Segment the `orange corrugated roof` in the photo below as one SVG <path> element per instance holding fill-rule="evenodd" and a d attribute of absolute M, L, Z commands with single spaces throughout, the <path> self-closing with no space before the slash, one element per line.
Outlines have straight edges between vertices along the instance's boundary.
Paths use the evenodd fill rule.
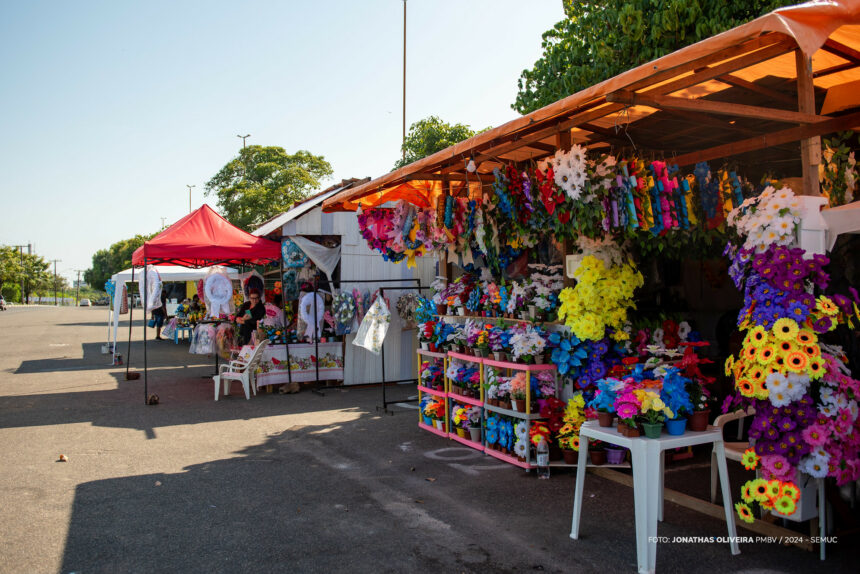
<path fill-rule="evenodd" d="M 417 178 L 450 174 L 462 181 L 464 161 L 473 156 L 481 162 L 480 171 L 490 171 L 494 164 L 544 157 L 549 153 L 547 146 L 560 132 L 571 131 L 574 142 L 612 139 L 615 126 L 620 122 L 633 124 L 654 114 L 657 110 L 652 107 L 606 102 L 606 96 L 625 89 L 638 95 L 670 95 L 692 99 L 710 98 L 744 82 L 763 93 L 779 95 L 773 87 L 764 87 L 775 78 L 795 82 L 797 77 L 794 52 L 799 48 L 813 57 L 814 86 L 821 91 L 860 80 L 860 0 L 830 0 L 812 2 L 780 9 L 737 27 L 635 68 L 394 171 L 329 198 L 323 204 L 324 210 L 355 209 L 359 202 L 377 205 L 380 198 L 392 199 L 401 193 L 421 193 L 424 201 L 432 205 L 441 185 L 418 186 Z M 736 123 L 740 134 L 768 133 L 774 130 L 774 122 Z M 707 148 L 723 141 L 702 136 L 701 144 Z M 853 107 L 849 97 L 848 108 L 860 106 L 856 95 Z M 844 95 L 839 103 L 846 110 Z M 715 77 L 711 72 L 724 71 Z"/>

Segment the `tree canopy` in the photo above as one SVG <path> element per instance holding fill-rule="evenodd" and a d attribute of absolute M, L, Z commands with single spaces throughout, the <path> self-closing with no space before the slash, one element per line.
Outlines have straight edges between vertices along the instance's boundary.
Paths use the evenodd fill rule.
<path fill-rule="evenodd" d="M 587 1 L 563 0 L 565 19 L 543 34 L 543 54 L 532 69 L 524 70 L 518 82 L 518 92 L 513 108 L 521 113 L 526 114 L 632 68 L 739 25 L 780 7 L 797 3 L 797 0 L 745 0 L 728 2 L 724 0 L 593 0 Z"/>
<path fill-rule="evenodd" d="M 31 292 L 39 292 L 54 288 L 54 278 L 49 263 L 40 256 L 35 254 L 21 253 L 16 247 L 0 245 L 0 292 L 10 300 L 22 301 L 20 285 L 23 278 L 24 282 L 25 297 Z M 58 276 L 57 281 L 58 288 L 63 288 L 66 284 L 65 278 Z"/>
<path fill-rule="evenodd" d="M 146 235 L 140 235 L 114 243 L 108 248 L 97 251 L 92 257 L 92 267 L 84 272 L 84 282 L 97 289 L 102 289 L 106 281 L 114 274 L 130 267 L 133 253 L 139 247 L 146 241 L 154 237 L 156 233 Z"/>
<path fill-rule="evenodd" d="M 292 204 L 305 198 L 314 190 L 319 189 L 322 181 L 333 174 L 332 166 L 321 156 L 314 155 L 308 151 L 300 150 L 290 155 L 282 147 L 252 145 L 240 150 L 239 155 L 228 162 L 205 186 L 207 195 L 216 195 L 219 211 L 231 223 L 246 230 L 250 230 L 274 216 L 290 208 Z"/>
<path fill-rule="evenodd" d="M 448 124 L 436 116 L 430 116 L 416 122 L 411 125 L 402 149 L 406 152 L 405 157 L 398 160 L 395 164 L 394 169 L 402 167 L 473 136 L 477 133 L 468 126 L 461 124 Z"/>

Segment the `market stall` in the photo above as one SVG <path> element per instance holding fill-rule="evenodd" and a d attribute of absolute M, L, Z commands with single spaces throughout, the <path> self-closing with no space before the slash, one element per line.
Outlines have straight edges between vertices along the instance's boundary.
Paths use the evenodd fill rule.
<path fill-rule="evenodd" d="M 321 207 L 323 201 L 345 190 L 369 181 L 350 179 L 335 185 L 295 205 L 289 210 L 273 218 L 251 233 L 281 242 L 284 271 L 281 277 L 285 302 L 293 307 L 297 316 L 304 317 L 290 335 L 297 345 L 316 342 L 330 350 L 335 340 L 340 347 L 339 360 L 343 368 L 335 370 L 321 369 L 318 381 L 341 381 L 345 385 L 376 383 L 383 381 L 411 380 L 414 376 L 414 326 L 409 309 L 398 303 L 404 298 L 415 299 L 414 286 L 429 285 L 435 273 L 436 262 L 428 258 L 417 263 L 414 268 L 389 266 L 382 255 L 370 249 L 362 237 L 355 217 L 347 213 L 323 213 Z M 381 286 L 385 291 L 390 309 L 390 327 L 380 352 L 391 360 L 385 371 L 378 355 L 354 344 L 360 326 L 378 294 Z M 273 353 L 279 346 L 276 341 L 269 341 Z M 277 380 L 270 376 L 260 380 Z M 314 322 L 318 323 L 317 332 L 313 327 Z"/>
<path fill-rule="evenodd" d="M 111 350 L 116 348 L 120 310 L 124 299 L 126 308 L 130 306 L 126 284 L 133 282 L 134 276 L 134 268 L 130 268 L 111 276 L 109 294 L 111 300 L 109 322 L 112 330 L 109 342 Z M 212 267 L 192 268 L 169 265 L 160 265 L 158 270 L 162 283 L 181 282 L 199 282 L 207 276 Z M 229 267 L 223 267 L 224 271 L 231 280 L 239 281 L 239 273 L 237 269 Z M 172 315 L 170 306 L 167 313 Z"/>
<path fill-rule="evenodd" d="M 143 267 L 141 286 L 143 310 L 147 312 L 159 305 L 158 296 L 161 288 L 153 289 L 154 284 L 161 281 L 157 268 L 164 265 L 177 265 L 192 268 L 231 265 L 261 265 L 280 260 L 280 248 L 278 243 L 254 236 L 232 225 L 206 204 L 181 219 L 144 244 L 133 253 L 132 260 L 133 270 Z M 226 321 L 233 296 L 233 290 L 229 276 L 223 270 L 217 273 L 211 270 L 207 280 L 205 296 L 208 317 L 213 322 Z M 148 402 L 147 334 L 144 325 L 144 400 Z M 127 378 L 129 378 L 131 341 L 133 307 L 131 307 L 129 321 L 129 341 L 127 353 Z"/>
<path fill-rule="evenodd" d="M 736 511 L 746 528 L 761 528 L 753 517 L 752 503 L 787 520 L 808 520 L 803 501 L 815 500 L 815 480 L 826 477 L 837 487 L 860 479 L 858 444 L 857 382 L 847 373 L 858 361 L 837 344 L 840 334 L 857 328 L 860 312 L 857 290 L 835 291 L 829 284 L 829 259 L 823 254 L 829 217 L 818 214 L 822 204 L 832 209 L 852 201 L 857 182 L 851 150 L 858 140 L 850 131 L 860 125 L 860 98 L 849 89 L 860 77 L 860 6 L 854 1 L 788 7 L 639 67 L 385 175 L 325 199 L 323 209 L 355 211 L 367 245 L 394 263 L 438 258 L 442 277 L 419 313 L 420 428 L 462 442 L 515 465 L 544 470 L 545 442 L 578 451 L 580 427 L 587 418 L 598 419 L 627 446 L 703 430 L 720 410 L 755 409 L 744 465 L 758 474 L 743 486 Z M 541 360 L 559 375 L 552 384 L 531 375 Z M 640 558 L 655 552 L 640 530 Z M 614 450 L 611 442 L 588 450 Z M 524 409 L 506 408 L 521 399 Z M 639 560 L 646 572 L 654 561 Z"/>

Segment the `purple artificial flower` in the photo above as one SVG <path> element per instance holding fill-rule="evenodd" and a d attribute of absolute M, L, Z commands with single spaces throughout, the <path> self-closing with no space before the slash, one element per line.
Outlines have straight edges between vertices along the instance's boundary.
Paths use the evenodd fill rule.
<path fill-rule="evenodd" d="M 836 294 L 831 297 L 833 301 L 840 309 L 844 313 L 850 315 L 852 311 L 852 304 L 851 300 L 847 297 L 840 294 Z"/>
<path fill-rule="evenodd" d="M 858 290 L 853 287 L 848 287 L 848 289 L 852 297 L 857 304 L 860 304 L 860 296 L 858 296 Z"/>
<path fill-rule="evenodd" d="M 789 452 L 790 448 L 788 441 L 784 438 L 774 443 L 775 454 L 785 455 Z"/>
<path fill-rule="evenodd" d="M 795 429 L 797 425 L 794 419 L 789 416 L 784 416 L 780 419 L 778 427 L 781 432 L 787 432 L 791 431 Z"/>
<path fill-rule="evenodd" d="M 764 430 L 763 434 L 763 438 L 768 441 L 774 441 L 779 439 L 780 434 L 778 430 L 773 426 L 769 426 L 768 428 Z"/>
<path fill-rule="evenodd" d="M 814 322 L 813 328 L 816 333 L 821 334 L 828 332 L 831 328 L 832 324 L 832 321 L 830 317 L 824 316 Z"/>

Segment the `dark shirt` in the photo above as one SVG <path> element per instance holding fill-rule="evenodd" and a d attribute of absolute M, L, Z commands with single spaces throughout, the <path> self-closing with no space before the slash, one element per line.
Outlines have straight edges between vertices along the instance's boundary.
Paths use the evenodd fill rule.
<path fill-rule="evenodd" d="M 251 319 L 246 318 L 244 324 L 240 324 L 240 336 L 243 344 L 247 344 L 250 340 L 252 332 L 256 330 L 258 321 L 262 320 L 266 315 L 265 306 L 262 302 L 251 308 L 250 302 L 245 302 L 236 312 L 236 317 L 245 316 L 248 309 L 251 311 Z"/>
<path fill-rule="evenodd" d="M 166 302 L 167 298 L 166 293 L 163 292 L 161 295 L 161 307 L 157 308 L 152 311 L 152 316 L 162 316 L 166 318 L 167 316 L 166 306 Z"/>

